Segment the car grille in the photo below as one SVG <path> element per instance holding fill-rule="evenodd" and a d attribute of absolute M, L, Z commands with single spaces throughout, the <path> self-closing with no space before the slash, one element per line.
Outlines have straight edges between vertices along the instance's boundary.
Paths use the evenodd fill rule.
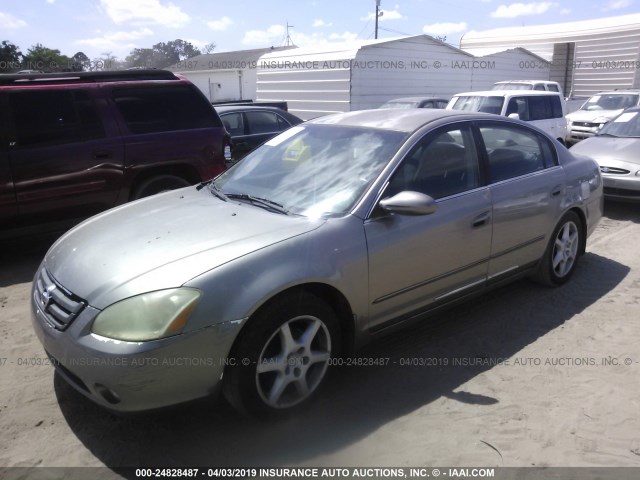
<path fill-rule="evenodd" d="M 600 124 L 599 123 L 581 122 L 572 122 L 572 126 L 586 127 L 590 128 L 599 127 Z"/>
<path fill-rule="evenodd" d="M 613 174 L 624 175 L 632 173 L 628 170 L 620 168 L 613 167 L 601 166 L 600 169 L 602 173 L 609 174 Z"/>
<path fill-rule="evenodd" d="M 45 268 L 42 268 L 38 274 L 34 291 L 35 301 L 44 313 L 47 320 L 53 327 L 59 330 L 65 330 L 80 313 L 86 305 L 85 301 L 65 290 L 52 279 L 47 273 Z"/>

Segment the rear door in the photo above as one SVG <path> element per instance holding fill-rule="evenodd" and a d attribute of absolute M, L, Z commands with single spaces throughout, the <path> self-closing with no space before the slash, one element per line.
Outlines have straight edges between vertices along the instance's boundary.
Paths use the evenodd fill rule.
<path fill-rule="evenodd" d="M 111 207 L 115 204 L 123 173 L 123 148 L 121 140 L 113 131 L 108 132 L 102 119 L 105 114 L 104 107 L 95 97 L 97 87 L 86 88 L 50 87 L 46 89 L 25 88 L 8 93 L 9 113 L 11 118 L 9 155 L 19 213 L 19 223 L 25 225 L 64 222 L 88 216 Z"/>
<path fill-rule="evenodd" d="M 469 122 L 460 122 L 428 134 L 410 151 L 389 181 L 382 198 L 390 197 L 402 191 L 419 191 L 437 199 L 437 210 L 429 215 L 413 216 L 376 212 L 364 223 L 369 255 L 370 281 L 370 325 L 373 330 L 379 329 L 395 318 L 413 314 L 454 298 L 484 284 L 487 275 L 491 238 L 491 206 L 488 189 L 482 183 L 475 143 Z"/>
<path fill-rule="evenodd" d="M 561 211 L 561 200 L 564 187 L 564 173 L 558 165 L 554 147 L 546 137 L 531 129 L 514 124 L 486 121 L 478 123 L 481 144 L 487 149 L 483 153 L 488 161 L 490 181 L 489 189 L 493 205 L 493 236 L 489 269 L 489 280 L 498 279 L 537 262 L 542 255 L 548 242 L 548 236 L 553 229 Z"/>
<path fill-rule="evenodd" d="M 1 229 L 5 230 L 12 226 L 16 219 L 18 210 L 16 202 L 14 186 L 10 164 L 8 151 L 9 147 L 8 124 L 9 120 L 7 114 L 7 96 L 0 93 L 0 190 L 0 221 Z"/>

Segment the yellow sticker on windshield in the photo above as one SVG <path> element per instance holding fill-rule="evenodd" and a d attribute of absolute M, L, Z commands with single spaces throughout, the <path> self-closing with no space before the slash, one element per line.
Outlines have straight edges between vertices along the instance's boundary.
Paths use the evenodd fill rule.
<path fill-rule="evenodd" d="M 294 162 L 299 163 L 310 159 L 311 155 L 311 150 L 310 146 L 300 139 L 298 139 L 290 143 L 285 150 L 283 157 L 283 160 L 289 162 Z"/>

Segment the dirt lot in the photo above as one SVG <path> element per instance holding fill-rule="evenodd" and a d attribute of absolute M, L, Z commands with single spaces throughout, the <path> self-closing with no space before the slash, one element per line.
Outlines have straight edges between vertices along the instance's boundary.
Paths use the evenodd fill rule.
<path fill-rule="evenodd" d="M 30 326 L 28 301 L 31 278 L 48 244 L 5 247 L 0 255 L 0 397 L 0 466 L 239 466 L 640 466 L 640 253 L 640 206 L 616 204 L 606 206 L 606 217 L 588 243 L 588 250 L 570 284 L 551 290 L 524 280 L 440 316 L 428 325 L 421 325 L 379 340 L 359 354 L 363 357 L 390 358 L 387 366 L 341 368 L 319 400 L 296 416 L 277 423 L 258 423 L 241 418 L 221 401 L 207 401 L 161 413 L 135 417 L 115 417 L 89 402 L 60 380 L 49 365 L 37 365 L 46 357 Z"/>

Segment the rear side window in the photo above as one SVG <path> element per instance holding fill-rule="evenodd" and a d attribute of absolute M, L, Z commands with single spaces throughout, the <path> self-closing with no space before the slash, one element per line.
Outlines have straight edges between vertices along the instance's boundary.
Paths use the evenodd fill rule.
<path fill-rule="evenodd" d="M 105 137 L 104 129 L 93 101 L 87 92 L 83 90 L 52 90 L 34 91 L 26 90 L 18 92 L 12 92 L 9 99 L 15 134 L 15 139 L 18 146 L 46 146 L 81 142 Z"/>
<path fill-rule="evenodd" d="M 177 86 L 153 86 L 122 88 L 113 90 L 113 99 L 127 126 L 131 133 L 138 134 L 217 127 L 222 126 L 218 116 L 203 96 L 187 85 L 179 85 Z"/>
<path fill-rule="evenodd" d="M 536 132 L 514 125 L 481 125 L 480 132 L 486 149 L 489 162 L 491 182 L 494 183 L 532 173 L 556 165 L 551 148 L 547 139 Z"/>
<path fill-rule="evenodd" d="M 265 112 L 251 111 L 246 113 L 247 121 L 249 125 L 249 130 L 250 134 L 274 133 L 279 131 L 277 115 L 271 112 Z"/>
<path fill-rule="evenodd" d="M 220 117 L 224 126 L 228 133 L 232 136 L 240 136 L 245 134 L 245 129 L 243 117 L 243 113 L 227 113 L 229 114 L 224 114 Z"/>

